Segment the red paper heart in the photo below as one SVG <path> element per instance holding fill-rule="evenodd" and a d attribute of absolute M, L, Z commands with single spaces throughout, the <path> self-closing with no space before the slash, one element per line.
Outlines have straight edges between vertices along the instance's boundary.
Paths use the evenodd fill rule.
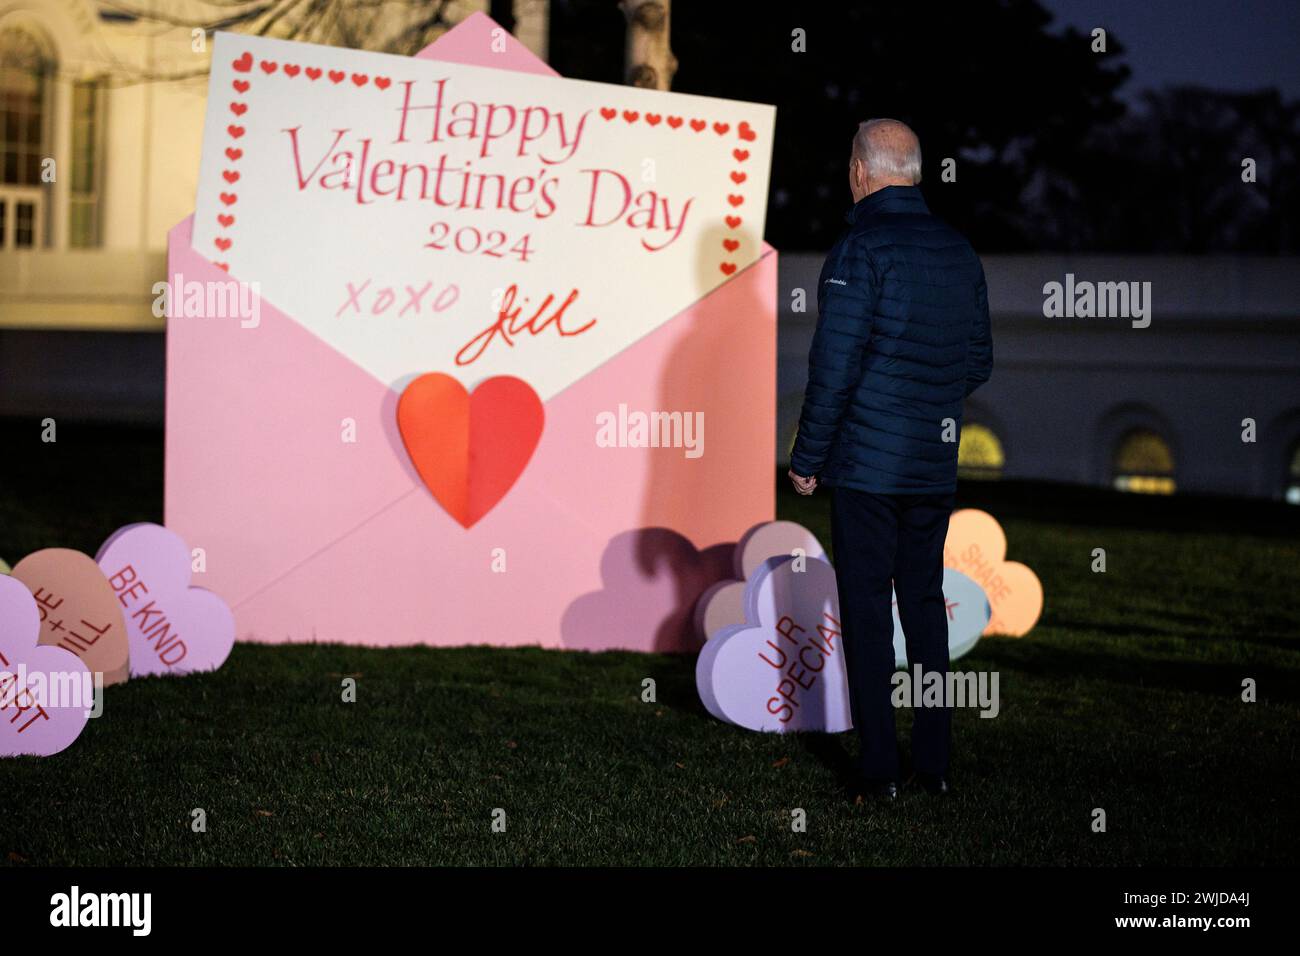
<path fill-rule="evenodd" d="M 235 204 L 237 200 L 237 195 L 235 194 L 222 192 L 219 196 L 221 202 L 227 206 Z"/>
<path fill-rule="evenodd" d="M 697 132 L 702 131 L 707 126 L 707 122 L 702 119 L 691 119 L 690 123 L 691 129 Z"/>
<path fill-rule="evenodd" d="M 345 77 L 344 71 L 335 70 L 331 70 L 328 74 L 330 80 L 336 84 L 342 81 Z"/>
<path fill-rule="evenodd" d="M 229 227 L 235 222 L 235 218 L 233 215 L 223 214 L 219 214 L 217 218 L 222 227 Z"/>
<path fill-rule="evenodd" d="M 218 237 L 214 239 L 214 243 L 218 249 L 225 251 L 229 249 L 232 243 L 231 239 L 224 237 Z"/>
<path fill-rule="evenodd" d="M 233 102 L 229 104 L 229 106 L 232 113 L 237 116 L 243 115 L 247 109 L 247 104 L 238 102 Z"/>
<path fill-rule="evenodd" d="M 654 113 L 645 113 L 645 119 L 648 124 L 655 127 L 662 119 L 662 115 Z"/>
<path fill-rule="evenodd" d="M 232 83 L 232 87 L 241 94 L 247 92 L 250 87 L 250 83 L 246 80 L 234 80 Z"/>
<path fill-rule="evenodd" d="M 320 68 L 310 67 L 306 67 L 305 72 L 308 78 L 313 81 L 319 78 L 322 74 L 322 70 Z"/>
<path fill-rule="evenodd" d="M 607 120 L 613 120 L 617 115 L 617 110 L 613 108 L 601 108 L 600 113 L 603 118 Z"/>
<path fill-rule="evenodd" d="M 300 66 L 293 64 L 286 64 L 284 67 L 285 74 L 290 77 L 295 77 L 300 71 Z"/>
<path fill-rule="evenodd" d="M 743 195 L 733 194 L 729 194 L 727 198 L 730 205 L 737 207 L 743 204 L 744 200 Z"/>
<path fill-rule="evenodd" d="M 518 479 L 536 448 L 544 424 L 544 408 L 538 395 L 525 381 L 511 376 L 497 376 L 482 382 L 471 395 L 456 379 L 442 373 L 427 373 L 412 381 L 401 394 L 397 409 L 398 427 L 409 456 L 425 485 L 454 519 L 468 529 L 493 509 Z"/>
<path fill-rule="evenodd" d="M 624 110 L 622 116 L 629 123 L 635 122 L 639 116 L 639 111 Z"/>
<path fill-rule="evenodd" d="M 230 147 L 225 149 L 225 154 L 230 160 L 235 161 L 243 156 L 242 149 Z"/>
<path fill-rule="evenodd" d="M 237 59 L 232 62 L 232 66 L 235 71 L 242 72 L 248 72 L 251 68 L 253 60 L 251 53 L 246 51 Z"/>
<path fill-rule="evenodd" d="M 391 82 L 390 78 L 383 76 L 377 76 L 374 80 L 376 87 L 380 89 L 387 89 Z"/>
<path fill-rule="evenodd" d="M 738 216 L 730 216 L 730 215 L 724 218 L 729 228 L 734 229 L 738 228 L 742 222 L 742 218 Z"/>
<path fill-rule="evenodd" d="M 723 239 L 722 244 L 727 251 L 734 252 L 740 245 L 739 241 L 734 239 Z"/>
<path fill-rule="evenodd" d="M 720 268 L 723 273 L 728 276 L 734 273 L 737 267 L 735 263 L 728 262 L 720 263 Z"/>
<path fill-rule="evenodd" d="M 243 136 L 245 132 L 244 126 L 233 125 L 228 125 L 227 129 L 230 136 L 237 139 Z"/>
<path fill-rule="evenodd" d="M 263 60 L 260 64 L 262 70 L 268 75 L 276 71 L 278 65 L 276 61 L 269 61 Z"/>
<path fill-rule="evenodd" d="M 368 81 L 368 75 L 356 73 L 351 74 L 352 82 L 358 87 L 364 86 Z"/>
<path fill-rule="evenodd" d="M 730 123 L 714 122 L 713 127 L 714 131 L 719 135 L 725 134 L 730 128 Z"/>
<path fill-rule="evenodd" d="M 667 116 L 667 122 L 669 126 L 675 129 L 681 126 L 683 121 L 683 118 L 679 116 Z"/>
<path fill-rule="evenodd" d="M 740 162 L 747 160 L 750 154 L 748 150 L 737 149 L 733 149 L 733 155 L 736 160 Z"/>
<path fill-rule="evenodd" d="M 753 141 L 756 137 L 756 132 L 751 128 L 747 122 L 740 122 L 738 129 L 738 133 L 741 139 L 747 141 Z"/>
<path fill-rule="evenodd" d="M 744 183 L 748 176 L 743 172 L 737 171 L 732 171 L 730 174 L 730 178 L 734 183 L 739 184 Z"/>
<path fill-rule="evenodd" d="M 229 170 L 224 170 L 222 173 L 223 178 L 229 183 L 233 184 L 239 180 L 240 175 L 237 171 Z"/>

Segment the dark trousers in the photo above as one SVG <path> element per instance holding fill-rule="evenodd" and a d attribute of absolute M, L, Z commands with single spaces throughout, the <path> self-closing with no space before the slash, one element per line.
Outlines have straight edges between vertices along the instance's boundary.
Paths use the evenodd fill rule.
<path fill-rule="evenodd" d="M 865 777 L 897 780 L 900 772 L 891 681 L 895 668 L 892 635 L 891 579 L 896 593 L 911 675 L 918 663 L 926 674 L 932 671 L 947 672 L 949 664 L 946 605 L 942 590 L 944 546 L 954 494 L 876 494 L 843 487 L 832 487 L 832 538 L 852 717 L 861 742 L 859 769 Z M 916 707 L 912 734 L 912 764 L 915 771 L 946 775 L 950 766 L 951 707 Z"/>

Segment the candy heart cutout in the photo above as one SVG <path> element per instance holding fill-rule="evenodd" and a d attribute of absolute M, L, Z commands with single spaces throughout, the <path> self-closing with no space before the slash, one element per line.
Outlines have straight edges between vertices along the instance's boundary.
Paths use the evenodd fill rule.
<path fill-rule="evenodd" d="M 235 626 L 232 612 L 223 599 L 208 589 L 191 585 L 191 552 L 180 536 L 165 527 L 147 522 L 124 526 L 104 541 L 95 558 L 124 612 L 130 647 L 130 668 L 132 676 L 190 673 L 217 669 L 225 662 L 233 646 Z"/>
<path fill-rule="evenodd" d="M 980 639 L 990 619 L 991 611 L 986 595 L 978 584 L 962 573 L 945 567 L 942 586 L 946 611 L 950 662 L 959 659 L 970 651 Z M 908 666 L 905 635 L 898 610 L 896 593 L 891 595 L 894 628 L 893 639 L 896 667 Z"/>
<path fill-rule="evenodd" d="M 796 550 L 809 558 L 828 559 L 824 548 L 818 538 L 810 530 L 796 522 L 785 520 L 777 520 L 756 525 L 745 533 L 737 544 L 735 555 L 736 577 L 743 581 L 747 580 L 760 569 L 768 559 L 776 557 L 796 557 Z"/>
<path fill-rule="evenodd" d="M 129 675 L 129 637 L 118 599 L 94 559 L 78 551 L 61 548 L 50 548 L 34 552 L 19 561 L 11 575 L 24 584 L 35 600 L 41 622 L 39 640 L 40 645 L 59 647 L 78 656 L 91 673 L 102 672 L 104 687 L 125 681 Z"/>
<path fill-rule="evenodd" d="M 976 509 L 961 509 L 952 514 L 944 548 L 944 565 L 963 573 L 981 587 L 987 596 L 992 614 L 984 633 L 1017 637 L 1024 636 L 1033 628 L 1042 612 L 1044 595 L 1041 583 L 1033 571 L 1022 563 L 1006 561 L 1006 538 L 1003 529 L 992 515 Z"/>
<path fill-rule="evenodd" d="M 742 580 L 722 580 L 714 583 L 702 592 L 694 608 L 693 621 L 696 633 L 702 641 L 724 629 L 744 621 L 744 598 L 746 583 Z"/>
<path fill-rule="evenodd" d="M 90 672 L 80 658 L 63 648 L 38 644 L 41 622 L 36 601 L 21 580 L 8 576 L 0 576 L 0 756 L 49 756 L 61 752 L 73 743 L 87 724 L 87 708 L 93 703 L 93 687 Z"/>
<path fill-rule="evenodd" d="M 833 568 L 823 561 L 810 559 L 803 571 L 795 571 L 793 559 L 779 559 L 766 563 L 745 587 L 746 623 L 723 629 L 707 642 L 697 661 L 696 682 L 701 699 L 709 713 L 748 729 L 766 732 L 822 731 L 839 732 L 852 728 Z"/>

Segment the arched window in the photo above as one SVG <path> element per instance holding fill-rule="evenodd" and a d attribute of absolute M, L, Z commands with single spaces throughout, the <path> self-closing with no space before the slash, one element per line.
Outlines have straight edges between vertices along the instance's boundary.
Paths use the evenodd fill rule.
<path fill-rule="evenodd" d="M 1005 461 L 1002 444 L 992 429 L 985 425 L 977 423 L 967 423 L 962 426 L 958 451 L 958 477 L 989 480 L 1000 478 Z"/>
<path fill-rule="evenodd" d="M 42 161 L 51 155 L 49 122 L 46 114 L 53 61 L 45 44 L 29 31 L 18 28 L 0 30 L 0 250 L 32 248 L 43 244 L 45 193 L 41 179 Z"/>
<path fill-rule="evenodd" d="M 1289 504 L 1300 505 L 1300 441 L 1297 442 L 1293 449 L 1289 464 L 1289 472 L 1286 485 L 1285 499 Z"/>
<path fill-rule="evenodd" d="M 1116 488 L 1122 491 L 1157 494 L 1170 494 L 1175 490 L 1173 454 L 1167 442 L 1155 432 L 1144 429 L 1134 429 L 1126 433 L 1121 439 L 1115 452 L 1113 464 L 1113 481 Z"/>

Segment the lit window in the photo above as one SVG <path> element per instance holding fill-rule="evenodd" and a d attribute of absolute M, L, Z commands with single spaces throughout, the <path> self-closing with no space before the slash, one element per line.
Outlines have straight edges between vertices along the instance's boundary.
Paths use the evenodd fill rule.
<path fill-rule="evenodd" d="M 987 426 L 976 423 L 969 423 L 962 426 L 958 451 L 958 477 L 988 480 L 1000 478 L 1005 460 L 1002 445 L 994 432 Z"/>
<path fill-rule="evenodd" d="M 1121 491 L 1154 494 L 1170 494 L 1175 490 L 1173 454 L 1165 440 L 1152 431 L 1139 429 L 1128 432 L 1121 440 L 1114 456 L 1114 486 Z"/>

